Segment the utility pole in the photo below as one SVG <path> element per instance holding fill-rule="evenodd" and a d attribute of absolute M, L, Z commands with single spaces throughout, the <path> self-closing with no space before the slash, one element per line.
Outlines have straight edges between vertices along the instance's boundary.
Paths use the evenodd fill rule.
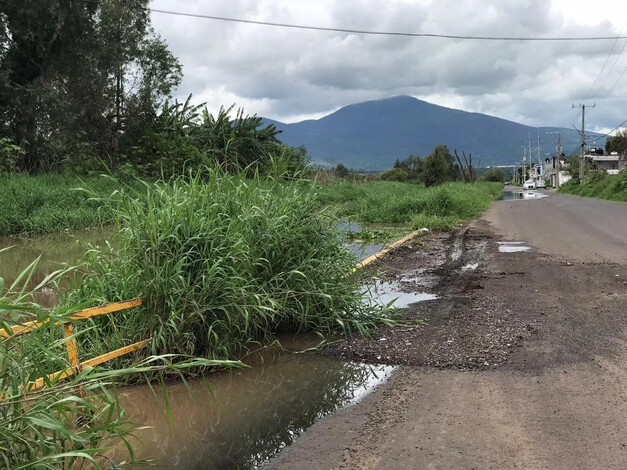
<path fill-rule="evenodd" d="M 585 114 L 586 104 L 580 104 L 578 105 L 582 110 L 582 119 L 581 142 L 581 157 L 579 173 L 579 179 L 580 185 L 583 181 L 584 177 L 585 153 Z M 571 109 L 577 107 L 574 105 L 572 105 Z M 594 104 L 590 107 L 594 108 L 596 105 Z"/>

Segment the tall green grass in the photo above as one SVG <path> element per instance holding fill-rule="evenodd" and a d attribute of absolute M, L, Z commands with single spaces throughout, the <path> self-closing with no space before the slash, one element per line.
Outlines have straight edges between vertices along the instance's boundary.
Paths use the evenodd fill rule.
<path fill-rule="evenodd" d="M 29 233 L 50 233 L 68 229 L 80 229 L 97 225 L 111 223 L 113 214 L 83 191 L 76 190 L 80 187 L 89 187 L 94 193 L 103 197 L 109 195 L 118 188 L 118 182 L 110 178 L 94 177 L 79 179 L 79 177 L 48 174 L 35 176 L 25 175 L 0 175 L 0 236 Z"/>
<path fill-rule="evenodd" d="M 216 168 L 199 175 L 177 178 L 167 183 L 146 184 L 142 192 L 126 191 L 118 193 L 111 199 L 117 214 L 119 250 L 112 253 L 95 250 L 90 253 L 85 269 L 86 273 L 68 297 L 71 302 L 109 302 L 141 296 L 146 300 L 141 308 L 128 313 L 122 312 L 114 317 L 96 319 L 95 343 L 113 347 L 123 340 L 133 341 L 150 337 L 154 353 L 181 353 L 217 358 L 234 358 L 252 344 L 269 340 L 277 331 L 304 331 L 364 333 L 377 324 L 390 321 L 385 314 L 363 302 L 359 279 L 351 273 L 356 260 L 343 246 L 334 225 L 336 220 L 330 212 L 321 210 L 317 185 L 301 182 L 287 183 L 278 179 L 229 175 Z"/>
<path fill-rule="evenodd" d="M 474 184 L 458 183 L 450 183 L 439 186 L 427 188 L 421 185 L 409 183 L 381 182 L 362 184 L 340 183 L 321 187 L 321 200 L 325 205 L 336 208 L 340 216 L 354 218 L 361 223 L 385 223 L 410 225 L 415 228 L 452 229 L 458 221 L 474 218 L 481 214 L 502 191 L 502 183 L 478 183 Z"/>
<path fill-rule="evenodd" d="M 559 188 L 558 192 L 573 195 L 603 199 L 622 202 L 627 202 L 627 170 L 623 170 L 617 175 L 609 175 L 605 172 L 597 171 L 590 172 L 584 180 L 583 184 L 579 184 L 575 178 L 571 179 L 568 183 Z"/>

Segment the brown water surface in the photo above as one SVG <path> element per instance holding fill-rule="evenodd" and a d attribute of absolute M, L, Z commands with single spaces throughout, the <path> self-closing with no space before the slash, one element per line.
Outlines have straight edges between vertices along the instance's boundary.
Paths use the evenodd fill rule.
<path fill-rule="evenodd" d="M 356 402 L 378 384 L 386 380 L 394 368 L 387 366 L 372 366 L 364 364 L 344 362 L 314 354 L 293 354 L 272 347 L 248 360 L 250 368 L 210 375 L 208 379 L 189 381 L 189 390 L 184 383 L 173 383 L 167 386 L 167 394 L 172 420 L 170 424 L 163 393 L 157 385 L 154 392 L 147 386 L 134 386 L 122 390 L 124 408 L 138 426 L 150 426 L 136 432 L 137 441 L 133 441 L 137 457 L 152 460 L 150 468 L 191 470 L 246 469 L 256 468 L 293 442 L 298 436 L 318 419 L 343 406 Z M 129 459 L 126 451 L 120 448 L 110 456 L 117 465 Z M 282 337 L 282 343 L 292 347 L 304 344 L 290 345 Z"/>

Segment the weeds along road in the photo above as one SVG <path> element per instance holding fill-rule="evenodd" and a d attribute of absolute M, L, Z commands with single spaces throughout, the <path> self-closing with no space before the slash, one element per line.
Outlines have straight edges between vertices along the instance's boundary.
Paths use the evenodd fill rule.
<path fill-rule="evenodd" d="M 359 403 L 319 421 L 266 467 L 283 469 L 627 469 L 627 205 L 551 194 L 542 200 L 497 201 L 484 217 L 459 234 L 435 236 L 394 253 L 377 266 L 395 280 L 418 273 L 426 278 L 439 279 L 433 287 L 441 299 L 412 305 L 407 312 L 407 317 L 429 319 L 430 327 L 376 332 L 371 340 L 347 341 L 334 352 L 342 356 L 400 365 L 393 378 Z M 504 240 L 528 242 L 532 250 L 505 254 L 498 249 Z M 427 284 L 419 284 L 405 289 L 425 290 Z"/>

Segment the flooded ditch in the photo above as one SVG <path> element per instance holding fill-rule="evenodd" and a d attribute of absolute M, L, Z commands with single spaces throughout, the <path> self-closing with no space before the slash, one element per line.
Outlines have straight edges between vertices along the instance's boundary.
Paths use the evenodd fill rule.
<path fill-rule="evenodd" d="M 252 469 L 267 461 L 290 444 L 317 420 L 344 406 L 357 402 L 376 386 L 387 380 L 394 368 L 389 366 L 376 366 L 342 361 L 311 354 L 292 354 L 272 347 L 247 362 L 252 368 L 213 374 L 206 380 L 189 381 L 189 389 L 179 381 L 166 387 L 172 418 L 169 423 L 163 394 L 159 388 L 155 394 L 146 386 L 129 387 L 123 390 L 122 405 L 134 422 L 147 427 L 135 432 L 134 448 L 138 458 L 151 460 L 150 468 L 165 469 Z M 121 447 L 107 456 L 119 465 L 128 458 L 126 451 Z M 284 348 L 294 348 L 297 344 L 303 346 L 301 337 L 294 345 L 283 337 Z"/>
<path fill-rule="evenodd" d="M 150 461 L 151 468 L 166 469 L 249 469 L 256 468 L 288 446 L 314 422 L 344 406 L 355 403 L 389 377 L 395 368 L 384 365 L 371 365 L 339 360 L 312 353 L 292 353 L 315 345 L 321 339 L 301 336 L 279 338 L 284 348 L 271 347 L 252 355 L 245 361 L 250 367 L 210 375 L 206 380 L 201 379 L 171 383 L 166 386 L 167 404 L 161 387 L 137 386 L 125 387 L 119 390 L 123 407 L 133 423 L 139 427 L 132 442 L 137 458 Z M 0 256 L 0 275 L 8 286 L 36 257 L 42 256 L 33 281 L 37 282 L 66 263 L 73 263 L 84 255 L 90 245 L 105 246 L 112 233 L 107 230 L 92 230 L 26 238 L 0 238 L 0 248 L 14 246 Z M 411 303 L 436 298 L 432 293 L 403 293 L 398 283 L 377 282 L 370 288 L 373 302 L 384 306 L 395 300 L 396 307 L 405 307 Z M 106 456 L 106 460 L 129 469 L 129 456 L 124 445 L 112 443 L 113 448 Z M 351 243 L 345 246 L 362 259 L 381 250 L 384 244 Z M 38 292 L 38 301 L 47 306 L 53 306 L 58 300 L 53 291 Z M 350 224 L 350 230 L 361 229 L 354 224 Z"/>

